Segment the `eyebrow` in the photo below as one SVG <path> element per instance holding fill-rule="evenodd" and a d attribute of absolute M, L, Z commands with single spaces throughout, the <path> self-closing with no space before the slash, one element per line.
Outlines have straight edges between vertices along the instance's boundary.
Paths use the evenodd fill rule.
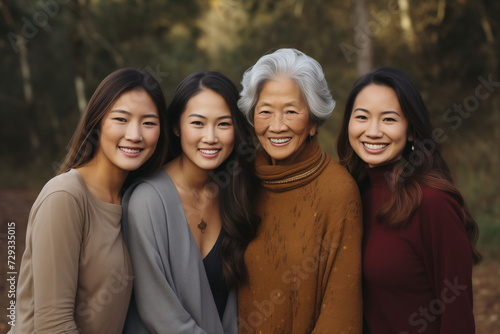
<path fill-rule="evenodd" d="M 129 115 L 133 115 L 129 112 L 124 110 L 119 109 L 115 109 L 117 110 L 111 110 L 110 113 L 117 113 Z M 155 114 L 147 114 L 140 117 L 143 118 L 153 118 L 160 119 L 158 118 L 160 117 Z"/>
<path fill-rule="evenodd" d="M 300 105 L 298 101 L 294 100 L 291 101 L 284 104 L 285 107 L 292 106 L 298 107 Z M 256 105 L 256 109 L 258 107 L 272 107 L 272 104 L 268 102 L 264 101 L 259 103 Z"/>
<path fill-rule="evenodd" d="M 383 115 L 390 114 L 396 114 L 397 116 L 401 116 L 400 115 L 398 112 L 390 110 L 386 111 L 383 111 L 382 113 Z M 369 113 L 369 110 L 359 107 L 354 110 L 353 109 L 353 113 L 357 111 L 361 111 Z"/>
<path fill-rule="evenodd" d="M 196 114 L 193 113 L 193 114 L 188 115 L 188 117 L 196 117 L 206 119 L 208 118 L 202 115 Z M 217 118 L 218 120 L 223 119 L 228 119 L 226 118 L 232 119 L 232 116 L 230 115 L 225 115 L 221 116 Z"/>

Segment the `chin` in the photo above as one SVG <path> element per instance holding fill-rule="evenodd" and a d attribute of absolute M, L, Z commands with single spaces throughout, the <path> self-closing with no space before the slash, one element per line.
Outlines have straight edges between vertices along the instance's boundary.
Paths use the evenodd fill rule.
<path fill-rule="evenodd" d="M 144 163 L 140 163 L 142 164 L 133 165 L 117 166 L 120 168 L 125 171 L 130 172 L 134 171 L 140 168 Z"/>
<path fill-rule="evenodd" d="M 280 155 L 273 155 L 268 153 L 271 159 L 278 161 L 280 161 L 286 159 L 286 156 Z"/>
<path fill-rule="evenodd" d="M 286 159 L 291 156 L 291 153 L 285 152 L 276 152 L 276 150 L 270 150 L 270 152 L 268 151 L 266 151 L 272 159 L 278 160 L 282 160 Z"/>

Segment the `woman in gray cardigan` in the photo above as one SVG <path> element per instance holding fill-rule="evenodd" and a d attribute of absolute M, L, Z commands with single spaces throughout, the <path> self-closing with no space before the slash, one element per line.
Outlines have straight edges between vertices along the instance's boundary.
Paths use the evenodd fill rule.
<path fill-rule="evenodd" d="M 133 295 L 125 326 L 124 333 L 238 333 L 236 287 L 247 280 L 247 273 L 243 258 L 246 247 L 255 234 L 260 218 L 255 214 L 254 205 L 257 193 L 257 184 L 253 168 L 254 150 L 251 136 L 244 119 L 237 107 L 238 91 L 229 79 L 217 72 L 197 72 L 187 77 L 177 88 L 168 110 L 169 156 L 167 164 L 156 174 L 131 186 L 124 197 L 123 227 L 132 262 L 134 277 Z"/>

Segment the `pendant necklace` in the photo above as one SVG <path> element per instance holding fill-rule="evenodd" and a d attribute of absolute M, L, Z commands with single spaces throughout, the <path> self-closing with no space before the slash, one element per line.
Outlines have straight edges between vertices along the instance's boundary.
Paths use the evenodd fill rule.
<path fill-rule="evenodd" d="M 181 160 L 179 160 L 181 171 L 182 174 L 185 182 L 188 188 L 192 195 L 193 199 L 193 204 L 196 210 L 197 210 L 200 217 L 200 223 L 196 226 L 202 231 L 200 232 L 204 233 L 207 227 L 207 223 L 204 221 L 203 216 L 204 218 L 205 209 L 206 209 L 209 197 L 207 194 L 207 196 L 203 210 L 201 213 L 196 204 L 195 196 L 194 193 L 188 183 L 183 171 L 182 164 Z"/>

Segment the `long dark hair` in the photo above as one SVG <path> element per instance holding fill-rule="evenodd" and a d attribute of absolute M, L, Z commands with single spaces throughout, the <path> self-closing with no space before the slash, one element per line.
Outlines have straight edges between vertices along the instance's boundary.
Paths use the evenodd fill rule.
<path fill-rule="evenodd" d="M 160 134 L 156 148 L 152 156 L 138 169 L 129 173 L 125 182 L 124 187 L 129 184 L 136 176 L 140 175 L 149 174 L 157 170 L 165 162 L 167 151 L 166 118 L 166 105 L 164 96 L 161 87 L 154 77 L 145 71 L 132 68 L 123 68 L 115 71 L 105 77 L 95 91 L 89 102 L 85 111 L 81 118 L 70 143 L 68 152 L 63 162 L 59 167 L 58 174 L 64 173 L 73 168 L 77 168 L 83 166 L 89 162 L 94 158 L 99 142 L 99 136 L 102 119 L 113 104 L 123 93 L 137 89 L 142 89 L 150 96 L 157 108 L 160 121 Z"/>
<path fill-rule="evenodd" d="M 410 221 L 411 217 L 420 204 L 422 199 L 421 184 L 446 192 L 456 200 L 462 209 L 462 221 L 468 236 L 474 263 L 479 263 L 483 257 L 475 245 L 479 235 L 478 226 L 469 211 L 462 196 L 453 183 L 449 168 L 442 156 L 439 144 L 434 139 L 432 127 L 427 109 L 417 88 L 410 78 L 403 72 L 397 69 L 388 67 L 381 67 L 357 79 L 347 99 L 342 126 L 337 143 L 337 149 L 340 161 L 352 174 L 361 189 L 365 187 L 368 181 L 366 164 L 355 152 L 349 143 L 348 128 L 354 103 L 357 96 L 362 89 L 371 84 L 382 85 L 392 88 L 396 93 L 403 112 L 408 121 L 408 133 L 413 136 L 413 142 L 407 142 L 401 157 L 390 174 L 389 181 L 392 190 L 390 200 L 377 212 L 377 218 L 389 227 L 403 226 Z"/>
<path fill-rule="evenodd" d="M 182 153 L 180 138 L 175 135 L 175 129 L 178 129 L 181 115 L 185 111 L 188 101 L 203 90 L 211 90 L 222 96 L 230 110 L 232 116 L 235 136 L 233 152 L 218 168 L 211 173 L 212 182 L 218 184 L 218 197 L 224 237 L 221 247 L 221 252 L 225 282 L 229 288 L 234 287 L 247 281 L 248 274 L 243 255 L 250 241 L 255 237 L 260 218 L 256 213 L 255 205 L 258 189 L 258 182 L 255 175 L 254 168 L 255 149 L 254 142 L 243 114 L 238 110 L 237 103 L 239 96 L 237 88 L 228 78 L 217 72 L 208 71 L 194 73 L 185 78 L 176 89 L 174 96 L 168 108 L 168 125 L 169 147 L 167 161 L 171 161 Z"/>

